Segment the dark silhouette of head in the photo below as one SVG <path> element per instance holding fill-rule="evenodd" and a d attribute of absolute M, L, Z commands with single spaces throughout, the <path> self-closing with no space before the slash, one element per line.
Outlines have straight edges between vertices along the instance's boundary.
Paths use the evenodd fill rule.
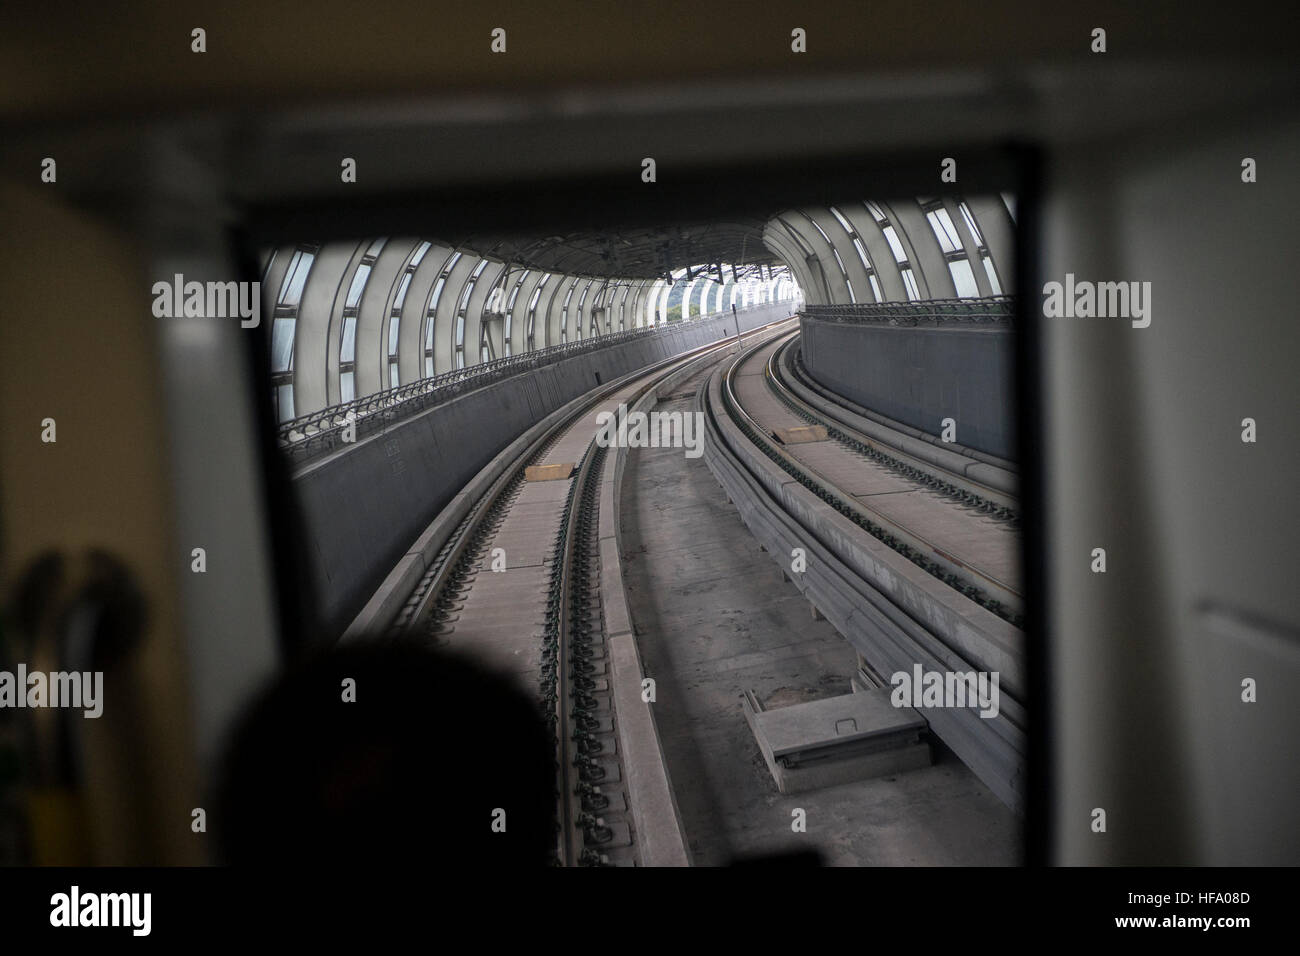
<path fill-rule="evenodd" d="M 468 658 L 392 643 L 337 648 L 289 670 L 258 698 L 238 724 L 225 757 L 212 824 L 226 862 L 237 864 L 348 864 L 480 866 L 546 865 L 554 842 L 555 774 L 550 738 L 534 697 Z"/>

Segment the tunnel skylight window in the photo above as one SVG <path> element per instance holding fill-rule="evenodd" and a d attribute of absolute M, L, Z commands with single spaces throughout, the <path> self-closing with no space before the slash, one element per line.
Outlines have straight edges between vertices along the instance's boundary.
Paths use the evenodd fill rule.
<path fill-rule="evenodd" d="M 273 323 L 272 336 L 272 372 L 283 372 L 292 370 L 292 358 L 296 320 L 292 318 L 276 318 Z"/>
<path fill-rule="evenodd" d="M 588 280 L 587 284 L 580 295 L 575 308 L 575 315 L 574 330 L 578 339 L 582 339 L 584 334 L 583 323 L 583 308 L 588 294 L 595 280 Z"/>
<path fill-rule="evenodd" d="M 488 264 L 489 260 L 481 258 L 465 285 L 457 309 L 455 336 L 456 368 L 465 368 L 465 350 L 464 346 L 465 316 L 468 304 L 478 279 Z"/>
<path fill-rule="evenodd" d="M 948 262 L 948 267 L 954 283 L 958 297 L 979 297 L 979 291 L 974 274 L 968 260 L 964 258 Z"/>
<path fill-rule="evenodd" d="M 514 307 L 519 291 L 529 275 L 529 271 L 525 270 L 520 277 L 512 289 L 506 308 L 507 312 L 511 312 Z"/>
<path fill-rule="evenodd" d="M 1003 290 L 998 278 L 992 259 L 987 256 L 982 257 L 985 269 L 994 295 L 1003 295 Z"/>
<path fill-rule="evenodd" d="M 477 278 L 481 273 L 484 262 L 474 272 L 468 280 L 463 288 L 458 306 L 458 312 L 463 313 L 467 306 L 475 285 Z"/>
<path fill-rule="evenodd" d="M 856 304 L 856 299 L 852 285 L 842 260 L 837 250 L 832 246 L 832 252 L 840 271 L 843 280 L 846 286 L 851 304 Z"/>
<path fill-rule="evenodd" d="M 428 311 L 432 317 L 437 308 L 442 293 L 446 283 L 446 274 L 439 276 L 435 283 L 431 296 Z"/>
<path fill-rule="evenodd" d="M 805 213 L 805 218 L 807 218 L 810 223 L 825 242 L 833 247 L 833 244 L 827 234 L 811 215 Z"/>
<path fill-rule="evenodd" d="M 944 253 L 956 252 L 963 247 L 957 230 L 946 209 L 939 208 L 926 213 L 927 219 Z"/>
<path fill-rule="evenodd" d="M 355 337 L 357 318 L 352 316 L 346 316 L 343 322 L 342 339 L 340 351 L 340 362 L 350 363 L 355 360 Z"/>
<path fill-rule="evenodd" d="M 874 271 L 873 267 L 865 248 L 860 238 L 855 235 L 852 241 L 855 249 L 865 270 L 870 274 Z"/>
<path fill-rule="evenodd" d="M 314 253 L 298 250 L 294 255 L 284 281 L 278 301 L 281 306 L 297 306 L 300 301 L 308 274 L 314 261 Z"/>
<path fill-rule="evenodd" d="M 543 290 L 553 275 L 547 272 L 541 278 L 531 297 L 528 307 L 528 313 L 526 330 L 527 342 L 527 348 L 532 351 L 536 346 L 536 311 Z"/>
<path fill-rule="evenodd" d="M 417 249 L 409 264 L 409 268 L 417 267 L 421 263 L 431 246 L 431 242 L 425 240 Z"/>
<path fill-rule="evenodd" d="M 837 207 L 832 205 L 828 208 L 849 235 L 854 235 L 855 231 L 850 223 Z"/>
<path fill-rule="evenodd" d="M 911 269 L 906 267 L 900 271 L 906 288 L 908 299 L 912 301 L 918 300 L 921 298 L 917 284 Z"/>
<path fill-rule="evenodd" d="M 363 291 L 371 271 L 371 265 L 363 263 L 358 268 L 349 287 L 345 303 L 345 307 L 356 307 L 359 303 Z"/>
<path fill-rule="evenodd" d="M 412 273 L 408 271 L 402 277 L 393 306 L 394 309 L 399 309 L 403 306 L 405 297 L 412 278 Z"/>
<path fill-rule="evenodd" d="M 959 208 L 965 222 L 978 246 L 984 246 L 985 242 L 972 213 L 965 201 L 959 203 Z"/>
<path fill-rule="evenodd" d="M 892 225 L 887 225 L 882 230 L 885 237 L 897 262 L 902 263 L 907 262 L 907 257 L 904 249 Z"/>
<path fill-rule="evenodd" d="M 576 288 L 576 280 L 569 287 L 562 305 L 561 318 L 561 342 L 567 342 L 568 328 L 568 313 L 570 301 Z"/>
<path fill-rule="evenodd" d="M 813 216 L 805 211 L 804 216 L 830 249 L 839 270 L 841 281 L 845 284 L 850 304 L 856 304 L 856 297 L 840 254 L 832 241 Z M 766 292 L 766 286 L 760 286 L 760 292 Z M 841 223 L 846 222 L 841 218 Z"/>

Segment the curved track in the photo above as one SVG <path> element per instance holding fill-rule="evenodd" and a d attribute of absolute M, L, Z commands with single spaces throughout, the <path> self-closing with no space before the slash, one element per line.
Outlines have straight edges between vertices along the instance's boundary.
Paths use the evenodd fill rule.
<path fill-rule="evenodd" d="M 536 687 L 555 745 L 558 809 L 555 862 L 561 865 L 637 865 L 638 850 L 618 741 L 600 592 L 601 575 L 598 541 L 600 487 L 614 459 L 597 440 L 597 415 L 631 405 L 655 385 L 689 365 L 707 366 L 731 354 L 735 342 L 727 339 L 597 389 L 581 408 L 534 441 L 497 479 L 456 528 L 409 597 L 391 629 L 393 636 L 415 636 L 470 653 Z M 747 334 L 752 337 L 769 334 L 762 328 Z"/>
<path fill-rule="evenodd" d="M 732 418 L 752 431 L 768 456 L 881 541 L 976 602 L 1018 626 L 1024 613 L 1015 512 L 1004 504 L 1006 497 L 951 472 L 885 447 L 803 401 L 783 382 L 778 356 L 796 340 L 793 336 L 750 349 L 725 371 L 724 394 Z M 825 429 L 825 434 L 807 432 L 808 427 Z"/>
<path fill-rule="evenodd" d="M 934 461 L 901 452 L 879 428 L 874 439 L 852 428 L 853 414 L 782 379 L 781 353 L 794 339 L 786 339 L 754 345 L 716 371 L 696 401 L 707 422 L 706 463 L 739 510 L 748 529 L 774 558 L 803 552 L 801 567 L 779 557 L 782 572 L 859 652 L 859 684 L 877 689 L 919 669 L 955 681 L 970 681 L 980 673 L 999 678 L 999 704 L 986 713 L 956 702 L 924 709 L 929 727 L 1011 808 L 1023 807 L 1025 790 L 1025 662 L 1015 505 L 1014 474 L 1000 468 L 1003 488 L 991 489 Z M 956 463 L 964 457 L 927 446 L 926 454 Z"/>

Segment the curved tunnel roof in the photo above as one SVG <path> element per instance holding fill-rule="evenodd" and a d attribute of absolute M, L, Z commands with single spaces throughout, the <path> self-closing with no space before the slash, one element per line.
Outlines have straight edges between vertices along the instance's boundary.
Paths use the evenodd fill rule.
<path fill-rule="evenodd" d="M 1014 202 L 1009 196 L 915 198 L 783 210 L 765 218 L 532 236 L 411 237 L 323 243 L 307 241 L 266 251 L 263 262 L 264 315 L 272 316 L 272 376 L 278 418 L 283 421 L 460 368 L 512 355 L 768 301 L 844 305 L 996 295 L 1012 288 Z"/>

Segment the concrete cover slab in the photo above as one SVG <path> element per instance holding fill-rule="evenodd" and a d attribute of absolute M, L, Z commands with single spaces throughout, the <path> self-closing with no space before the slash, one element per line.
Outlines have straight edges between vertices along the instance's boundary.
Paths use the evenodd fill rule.
<path fill-rule="evenodd" d="M 890 688 L 882 688 L 870 692 L 846 694 L 759 712 L 755 716 L 756 731 L 777 758 L 818 748 L 825 748 L 875 739 L 888 740 L 901 737 L 910 738 L 927 726 L 925 720 L 911 707 L 894 707 L 890 701 Z"/>

